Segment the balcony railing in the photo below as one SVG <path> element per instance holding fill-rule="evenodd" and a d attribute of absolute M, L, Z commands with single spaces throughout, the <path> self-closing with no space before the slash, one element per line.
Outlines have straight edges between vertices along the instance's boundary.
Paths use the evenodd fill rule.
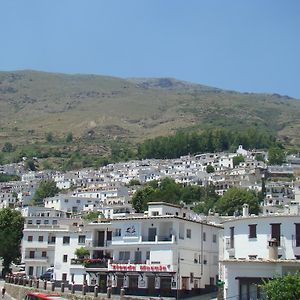
<path fill-rule="evenodd" d="M 32 256 L 26 255 L 24 258 L 24 259 L 34 261 L 46 261 L 44 262 L 48 261 L 48 257 L 40 256 Z"/>
<path fill-rule="evenodd" d="M 71 265 L 82 265 L 86 268 L 107 268 L 108 264 L 108 258 L 104 258 L 100 259 L 101 258 L 91 259 L 92 258 L 77 259 L 73 258 L 72 260 L 71 258 Z"/>
<path fill-rule="evenodd" d="M 96 240 L 92 241 L 86 241 L 86 246 L 89 247 L 107 247 L 111 245 L 112 241 L 111 240 L 103 241 L 99 241 Z"/>

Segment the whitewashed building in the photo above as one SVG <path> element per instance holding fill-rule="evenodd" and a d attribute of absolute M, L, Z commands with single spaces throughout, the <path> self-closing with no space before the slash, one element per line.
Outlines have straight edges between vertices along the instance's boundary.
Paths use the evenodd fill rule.
<path fill-rule="evenodd" d="M 224 289 L 224 299 L 260 299 L 261 293 L 259 286 L 264 279 L 269 279 L 277 275 L 283 275 L 289 272 L 300 271 L 300 215 L 295 214 L 256 216 L 249 216 L 247 207 L 244 206 L 243 216 L 234 218 L 223 223 L 224 227 L 223 250 L 220 251 L 221 260 L 220 275 L 225 282 Z"/>

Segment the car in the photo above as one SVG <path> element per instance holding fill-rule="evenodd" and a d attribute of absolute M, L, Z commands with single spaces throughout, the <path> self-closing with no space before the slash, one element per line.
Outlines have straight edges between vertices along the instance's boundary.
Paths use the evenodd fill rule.
<path fill-rule="evenodd" d="M 53 294 L 35 293 L 31 292 L 26 295 L 25 300 L 67 300 L 67 298 L 60 297 L 62 296 L 58 294 Z"/>
<path fill-rule="evenodd" d="M 39 277 L 41 278 L 39 279 L 44 280 L 51 281 L 53 278 L 53 269 L 51 268 L 49 269 Z"/>

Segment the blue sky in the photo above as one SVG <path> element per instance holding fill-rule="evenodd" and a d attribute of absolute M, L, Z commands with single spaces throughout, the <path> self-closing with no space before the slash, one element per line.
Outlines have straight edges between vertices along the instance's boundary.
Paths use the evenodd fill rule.
<path fill-rule="evenodd" d="M 133 0 L 0 0 L 0 70 L 8 70 L 31 69 L 54 72 L 73 73 L 87 73 L 127 77 L 172 77 L 226 89 L 251 92 L 278 93 L 300 98 L 300 0 L 294 0 Z"/>

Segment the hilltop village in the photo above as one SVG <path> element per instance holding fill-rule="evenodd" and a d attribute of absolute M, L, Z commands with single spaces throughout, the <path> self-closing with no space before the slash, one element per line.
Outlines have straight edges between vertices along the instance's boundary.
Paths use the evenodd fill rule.
<path fill-rule="evenodd" d="M 62 282 L 80 287 L 85 283 L 91 287 L 96 285 L 105 290 L 109 285 L 116 294 L 123 287 L 127 294 L 161 296 L 196 295 L 214 291 L 218 285 L 225 298 L 256 299 L 261 295 L 259 285 L 263 279 L 270 279 L 276 274 L 282 275 L 300 269 L 300 184 L 299 179 L 300 157 L 293 155 L 287 156 L 283 165 L 268 165 L 268 152 L 253 150 L 245 150 L 241 144 L 235 153 L 208 153 L 165 160 L 151 159 L 112 164 L 96 169 L 83 169 L 64 173 L 51 171 L 26 171 L 25 162 L 0 166 L 0 174 L 19 176 L 19 181 L 0 182 L 0 208 L 10 207 L 20 211 L 25 219 L 21 251 L 26 276 L 51 280 L 58 284 Z M 212 209 L 205 213 L 197 213 L 194 202 L 150 201 L 144 211 L 137 211 L 132 204 L 132 196 L 146 184 L 155 180 L 159 183 L 167 177 L 184 186 L 213 186 L 216 194 L 222 196 L 230 189 L 237 188 L 260 193 L 259 214 L 253 214 L 246 203 L 232 214 L 216 212 Z M 40 205 L 34 205 L 33 199 L 41 181 L 54 181 L 59 192 L 53 197 L 44 198 Z"/>

